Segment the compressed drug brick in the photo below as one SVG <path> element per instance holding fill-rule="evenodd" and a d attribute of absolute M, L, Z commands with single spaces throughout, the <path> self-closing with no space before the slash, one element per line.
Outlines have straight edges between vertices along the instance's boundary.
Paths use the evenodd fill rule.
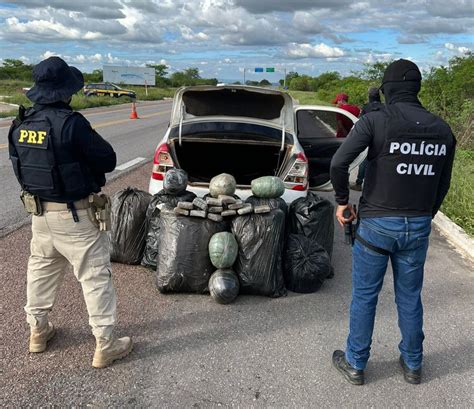
<path fill-rule="evenodd" d="M 208 206 L 205 200 L 201 198 L 195 198 L 192 203 L 194 204 L 194 206 L 202 210 L 207 210 Z"/>
<path fill-rule="evenodd" d="M 234 216 L 237 215 L 237 211 L 233 210 L 227 210 L 225 211 L 224 211 L 220 214 L 224 217 L 230 216 Z"/>
<path fill-rule="evenodd" d="M 207 218 L 213 221 L 217 222 L 221 222 L 223 221 L 223 217 L 219 214 L 208 213 Z"/>
<path fill-rule="evenodd" d="M 218 207 L 222 206 L 222 200 L 216 198 L 208 197 L 207 196 L 206 201 L 207 205 L 210 206 Z"/>
<path fill-rule="evenodd" d="M 206 211 L 202 210 L 191 210 L 190 212 L 190 216 L 195 217 L 206 218 L 207 214 Z"/>
<path fill-rule="evenodd" d="M 221 206 L 222 207 L 209 207 L 208 210 L 209 213 L 219 214 L 223 212 L 224 210 L 225 209 Z"/>
<path fill-rule="evenodd" d="M 257 214 L 265 213 L 269 213 L 271 210 L 271 209 L 269 205 L 262 205 L 258 206 L 255 206 L 254 208 L 254 212 Z"/>
<path fill-rule="evenodd" d="M 238 201 L 234 197 L 226 195 L 219 195 L 218 199 L 221 200 L 223 204 L 234 204 Z"/>
<path fill-rule="evenodd" d="M 242 201 L 241 203 L 229 204 L 228 207 L 229 210 L 238 210 L 244 207 L 245 205 Z"/>
<path fill-rule="evenodd" d="M 175 207 L 177 208 L 174 208 L 174 213 L 179 215 L 188 216 L 189 216 L 190 211 L 179 207 Z"/>
<path fill-rule="evenodd" d="M 192 202 L 178 202 L 177 207 L 181 209 L 192 210 L 194 209 L 194 206 Z"/>
<path fill-rule="evenodd" d="M 253 207 L 252 205 L 248 205 L 238 210 L 237 211 L 238 214 L 241 215 L 249 214 L 253 212 Z"/>

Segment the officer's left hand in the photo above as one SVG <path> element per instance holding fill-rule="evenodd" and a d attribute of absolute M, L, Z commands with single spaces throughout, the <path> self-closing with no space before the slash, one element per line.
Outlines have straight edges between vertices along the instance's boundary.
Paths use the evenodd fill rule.
<path fill-rule="evenodd" d="M 341 226 L 342 226 L 343 228 L 345 223 L 349 223 L 356 219 L 356 215 L 354 210 L 351 204 L 346 204 L 348 205 L 338 205 L 337 209 L 336 210 L 336 218 Z M 347 207 L 350 211 L 351 215 L 350 217 L 346 219 L 343 215 L 344 211 Z"/>

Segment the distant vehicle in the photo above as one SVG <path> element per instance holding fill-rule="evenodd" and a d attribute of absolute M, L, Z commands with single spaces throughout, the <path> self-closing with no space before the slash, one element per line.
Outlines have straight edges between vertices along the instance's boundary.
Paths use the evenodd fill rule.
<path fill-rule="evenodd" d="M 136 93 L 131 90 L 124 89 L 114 84 L 110 83 L 91 83 L 93 84 L 88 84 L 84 86 L 84 95 L 89 96 L 104 96 L 116 97 L 127 96 L 134 99 L 136 98 Z"/>
<path fill-rule="evenodd" d="M 354 122 L 358 119 L 348 112 L 336 107 L 318 106 L 293 106 L 293 99 L 286 93 L 274 89 L 240 85 L 198 86 L 180 88 L 175 94 L 169 127 L 156 148 L 148 191 L 154 195 L 163 188 L 163 181 L 166 171 L 174 167 L 183 169 L 188 173 L 189 181 L 188 189 L 201 197 L 208 192 L 210 179 L 221 173 L 228 173 L 234 176 L 237 182 L 237 195 L 243 200 L 252 194 L 250 186 L 252 180 L 261 176 L 276 176 L 282 179 L 285 185 L 284 200 L 289 203 L 300 197 L 305 197 L 309 189 L 332 190 L 329 175 L 329 167 L 332 157 L 345 138 L 336 138 L 337 115 L 344 115 Z M 365 151 L 351 164 L 351 169 L 359 165 L 366 156 Z"/>

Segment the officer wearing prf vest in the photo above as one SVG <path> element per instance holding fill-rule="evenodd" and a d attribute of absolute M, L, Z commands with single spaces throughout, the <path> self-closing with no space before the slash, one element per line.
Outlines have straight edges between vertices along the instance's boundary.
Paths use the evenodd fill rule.
<path fill-rule="evenodd" d="M 84 86 L 83 76 L 78 69 L 68 66 L 60 57 L 50 57 L 35 66 L 33 72 L 35 84 L 26 94 L 35 105 L 27 110 L 21 109 L 9 132 L 9 151 L 15 174 L 22 188 L 22 198 L 26 211 L 32 214 L 32 240 L 27 276 L 27 303 L 25 307 L 28 322 L 31 329 L 29 351 L 35 353 L 45 351 L 49 340 L 55 335 L 55 329 L 48 319 L 48 314 L 53 307 L 57 293 L 68 264 L 72 265 L 76 277 L 81 284 L 89 316 L 89 322 L 97 341 L 92 366 L 99 368 L 107 366 L 130 353 L 132 346 L 131 338 L 114 338 L 112 333 L 116 319 L 116 296 L 111 277 L 111 268 L 107 233 L 103 230 L 107 229 L 110 203 L 105 195 L 98 195 L 106 180 L 105 173 L 113 171 L 116 165 L 116 155 L 111 145 L 102 138 L 82 115 L 72 110 L 69 104 L 72 96 Z"/>
<path fill-rule="evenodd" d="M 364 384 L 364 371 L 369 357 L 377 302 L 389 259 L 392 265 L 401 339 L 399 346 L 401 367 L 406 381 L 413 384 L 421 383 L 423 331 L 423 312 L 421 298 L 424 268 L 432 219 L 439 209 L 449 188 L 455 148 L 455 139 L 450 128 L 443 120 L 424 109 L 417 97 L 421 84 L 421 73 L 413 62 L 401 59 L 390 64 L 385 71 L 381 88 L 387 104 L 364 116 L 357 122 L 345 141 L 333 158 L 331 165 L 331 180 L 334 187 L 338 206 L 336 216 L 341 226 L 357 217 L 349 203 L 348 174 L 349 164 L 368 146 L 366 177 L 359 205 L 359 222 L 352 254 L 352 301 L 350 311 L 350 329 L 345 352 L 337 349 L 333 355 L 333 364 L 349 382 L 359 385 Z M 343 217 L 347 208 L 352 213 L 349 218 Z"/>

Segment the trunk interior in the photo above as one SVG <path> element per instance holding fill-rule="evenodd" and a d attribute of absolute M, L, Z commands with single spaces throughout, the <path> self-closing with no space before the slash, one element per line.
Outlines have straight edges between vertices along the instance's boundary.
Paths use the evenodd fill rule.
<path fill-rule="evenodd" d="M 234 176 L 238 185 L 250 185 L 251 181 L 259 176 L 276 175 L 286 159 L 288 148 L 280 153 L 280 144 L 259 142 L 258 144 L 246 142 L 239 142 L 231 141 L 221 142 L 196 140 L 188 141 L 183 139 L 181 147 L 176 141 L 174 145 L 174 151 L 180 167 L 187 172 L 190 183 L 209 183 L 211 178 L 221 173 L 227 173 Z"/>

